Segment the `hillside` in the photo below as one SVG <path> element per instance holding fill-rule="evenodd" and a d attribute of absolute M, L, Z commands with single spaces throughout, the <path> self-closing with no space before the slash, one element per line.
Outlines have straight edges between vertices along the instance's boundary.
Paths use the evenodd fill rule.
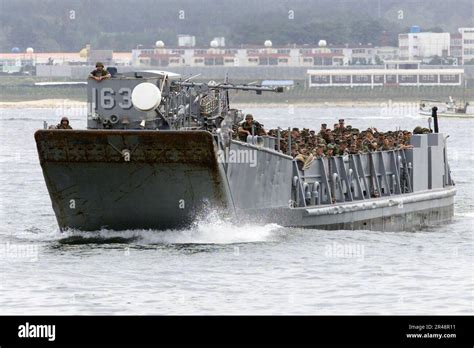
<path fill-rule="evenodd" d="M 176 45 L 176 34 L 195 34 L 198 45 L 207 45 L 214 36 L 225 36 L 227 45 L 260 44 L 270 38 L 277 46 L 291 43 L 315 45 L 320 39 L 325 39 L 331 44 L 344 44 L 371 43 L 375 45 L 397 45 L 397 33 L 405 31 L 413 24 L 421 25 L 423 29 L 444 30 L 455 32 L 459 26 L 474 26 L 474 0 L 447 1 L 443 0 L 296 0 L 289 1 L 277 0 L 139 0 L 135 1 L 129 0 L 0 0 L 0 52 L 9 52 L 14 46 L 23 50 L 27 47 L 33 47 L 37 51 L 78 51 L 90 42 L 95 48 L 122 50 L 130 50 L 138 45 L 152 46 L 156 40 L 162 40 L 168 45 Z"/>

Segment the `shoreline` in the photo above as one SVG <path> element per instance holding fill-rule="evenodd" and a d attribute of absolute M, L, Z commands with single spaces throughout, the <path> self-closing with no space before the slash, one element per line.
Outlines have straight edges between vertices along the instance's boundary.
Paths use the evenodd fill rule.
<path fill-rule="evenodd" d="M 44 99 L 24 101 L 5 101 L 0 102 L 0 109 L 5 109 L 16 108 L 20 109 L 25 108 L 45 108 L 68 107 L 68 108 L 75 107 L 86 107 L 86 101 L 81 101 L 70 99 L 63 99 L 57 98 L 59 99 Z"/>
<path fill-rule="evenodd" d="M 323 107 L 381 107 L 387 104 L 388 101 L 352 101 L 342 100 L 340 101 L 331 101 L 323 102 L 319 101 L 311 102 L 284 102 L 280 103 L 270 102 L 257 102 L 253 103 L 249 102 L 239 102 L 231 103 L 231 107 L 240 108 L 282 108 L 295 107 L 300 108 Z M 15 108 L 19 109 L 26 108 L 55 108 L 59 107 L 72 108 L 84 108 L 88 104 L 84 101 L 58 98 L 59 99 L 44 99 L 24 101 L 4 101 L 0 102 L 0 109 L 8 109 Z M 391 103 L 417 103 L 413 101 L 391 101 Z"/>
<path fill-rule="evenodd" d="M 293 107 L 300 108 L 323 107 L 368 107 L 379 108 L 384 106 L 388 102 L 384 101 L 352 101 L 342 100 L 340 101 L 330 101 L 324 102 L 320 101 L 310 102 L 286 102 L 278 103 L 270 102 L 248 103 L 231 103 L 231 107 L 244 108 L 256 108 L 260 107 L 271 108 L 288 108 Z M 395 102 L 392 101 L 392 103 L 414 103 L 409 101 Z"/>

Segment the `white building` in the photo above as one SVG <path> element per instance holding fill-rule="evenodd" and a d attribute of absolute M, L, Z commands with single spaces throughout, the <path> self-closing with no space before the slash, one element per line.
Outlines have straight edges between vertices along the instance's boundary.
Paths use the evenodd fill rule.
<path fill-rule="evenodd" d="M 461 86 L 465 69 L 456 68 L 452 69 L 430 69 L 420 68 L 420 61 L 385 61 L 385 69 L 311 69 L 307 71 L 309 81 L 309 87 L 369 87 L 373 88 L 378 86 Z"/>
<path fill-rule="evenodd" d="M 381 61 L 398 59 L 399 57 L 399 48 L 395 47 L 388 46 L 384 46 L 382 47 L 375 47 L 375 54 Z"/>
<path fill-rule="evenodd" d="M 193 47 L 196 45 L 196 41 L 195 36 L 189 35 L 177 35 L 178 41 L 178 46 L 181 47 Z"/>
<path fill-rule="evenodd" d="M 434 57 L 434 56 L 445 57 L 450 56 L 450 33 L 413 32 L 415 33 L 411 33 L 399 34 L 399 41 L 400 59 L 420 59 Z"/>
<path fill-rule="evenodd" d="M 468 62 L 472 61 L 473 64 L 474 62 L 474 28 L 459 28 L 459 33 L 461 34 L 462 40 L 462 61 L 464 65 Z"/>
<path fill-rule="evenodd" d="M 188 67 L 221 65 L 226 66 L 240 66 L 244 67 L 261 66 L 305 67 L 318 66 L 376 65 L 385 60 L 398 58 L 398 47 L 374 47 L 370 46 L 342 47 L 310 46 L 306 45 L 300 46 L 269 47 L 261 46 L 222 47 L 213 40 L 214 44 L 209 47 L 166 47 L 142 48 L 132 50 L 132 65 L 146 67 L 156 66 L 165 67 L 169 66 L 173 67 L 184 66 Z"/>
<path fill-rule="evenodd" d="M 274 66 L 287 67 L 310 66 L 321 66 L 344 65 L 344 56 L 341 48 L 341 53 L 337 53 L 328 48 L 314 47 L 316 48 L 304 47 L 295 47 L 291 48 L 283 47 L 257 47 L 252 46 L 235 48 L 217 47 L 204 48 L 186 47 L 171 48 L 169 47 L 159 47 L 144 49 L 136 49 L 132 50 L 133 66 L 149 67 L 154 66 L 167 67 L 188 66 L 192 67 L 209 66 L 240 66 L 244 67 L 261 66 Z"/>
<path fill-rule="evenodd" d="M 455 59 L 455 61 L 454 65 L 461 65 L 462 63 L 462 34 L 460 33 L 454 33 L 450 35 L 450 53 L 451 57 Z"/>

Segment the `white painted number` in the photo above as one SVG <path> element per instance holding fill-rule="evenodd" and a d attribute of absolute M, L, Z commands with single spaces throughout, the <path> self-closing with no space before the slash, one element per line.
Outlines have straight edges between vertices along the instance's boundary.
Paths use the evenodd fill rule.
<path fill-rule="evenodd" d="M 119 103 L 119 107 L 123 109 L 129 109 L 132 107 L 131 94 L 131 89 L 129 88 L 121 88 L 118 92 L 118 94 L 123 96 L 123 102 L 121 102 Z"/>
<path fill-rule="evenodd" d="M 114 97 L 113 97 L 115 93 L 113 89 L 111 88 L 105 88 L 101 89 L 101 107 L 104 109 L 113 109 L 115 106 L 115 101 Z"/>

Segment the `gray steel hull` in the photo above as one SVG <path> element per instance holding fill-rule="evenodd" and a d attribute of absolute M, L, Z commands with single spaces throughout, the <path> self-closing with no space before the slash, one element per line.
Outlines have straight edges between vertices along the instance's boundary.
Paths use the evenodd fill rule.
<path fill-rule="evenodd" d="M 236 219 L 261 223 L 276 223 L 282 226 L 311 227 L 322 229 L 358 229 L 388 231 L 409 231 L 450 221 L 453 217 L 455 189 L 452 185 L 435 187 L 436 177 L 429 179 L 432 187 L 410 193 L 396 194 L 386 184 L 383 197 L 356 200 L 356 192 L 350 193 L 341 186 L 341 193 L 333 198 L 353 197 L 351 201 L 330 203 L 294 208 L 289 206 L 297 191 L 294 163 L 291 158 L 271 150 L 233 141 L 230 149 L 236 151 L 255 151 L 255 166 L 244 163 L 225 163 L 219 155 L 219 144 L 210 133 L 203 131 L 99 131 L 41 130 L 35 134 L 41 166 L 57 220 L 61 230 L 70 228 L 85 231 L 92 231 L 104 228 L 113 230 L 136 229 L 177 229 L 191 225 L 199 215 L 206 215 L 208 209 L 218 209 L 222 212 L 235 215 Z M 443 177 L 445 168 L 439 167 L 437 171 Z M 123 154 L 124 150 L 130 151 L 128 161 Z M 429 162 L 423 164 L 428 168 Z"/>
<path fill-rule="evenodd" d="M 98 230 L 104 228 L 116 230 L 131 229 L 173 229 L 189 225 L 207 207 L 219 207 L 225 210 L 229 208 L 226 188 L 220 166 L 216 160 L 212 135 L 207 132 L 170 132 L 162 133 L 143 131 L 54 131 L 38 131 L 35 135 L 44 176 L 58 223 L 61 229 L 73 228 L 85 231 Z M 126 162 L 120 152 L 125 148 L 130 150 L 130 160 Z"/>
<path fill-rule="evenodd" d="M 263 209 L 257 212 L 250 213 L 243 211 L 239 214 L 251 216 L 257 221 L 273 222 L 283 226 L 313 228 L 329 230 L 368 230 L 396 232 L 401 231 L 416 231 L 428 227 L 436 226 L 440 224 L 448 223 L 452 220 L 454 213 L 454 199 L 456 190 L 452 187 L 430 191 L 394 196 L 387 198 L 378 198 L 363 202 L 350 202 L 316 207 L 302 208 Z"/>

